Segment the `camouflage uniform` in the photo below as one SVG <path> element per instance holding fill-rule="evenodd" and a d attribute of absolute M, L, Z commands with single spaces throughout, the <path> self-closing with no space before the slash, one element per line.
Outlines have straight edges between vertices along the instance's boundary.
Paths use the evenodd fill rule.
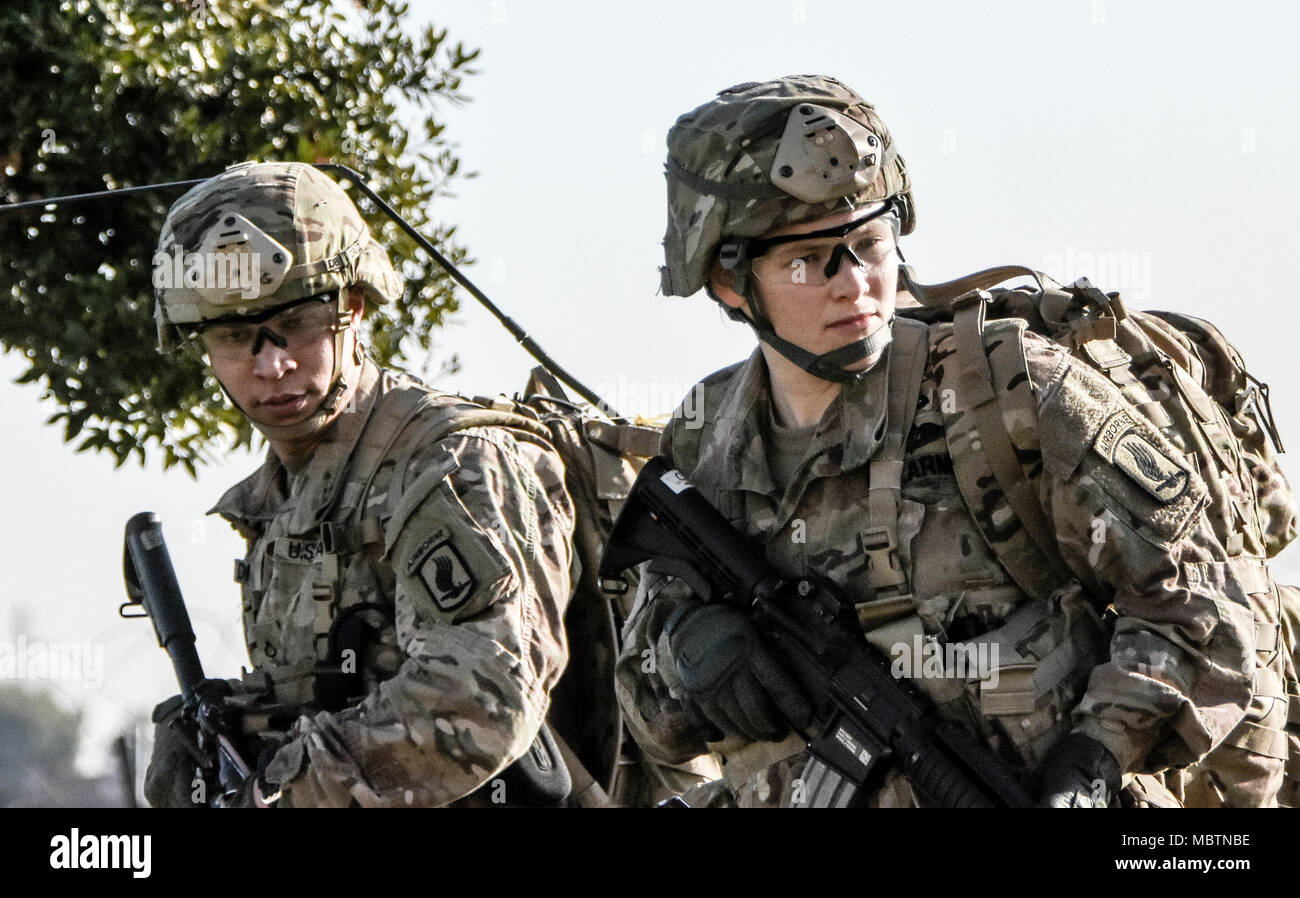
<path fill-rule="evenodd" d="M 1036 768 L 1052 745 L 1072 730 L 1093 737 L 1111 751 L 1126 774 L 1189 765 L 1226 739 L 1251 707 L 1256 633 L 1249 596 L 1271 588 L 1266 570 L 1231 563 L 1205 517 L 1205 485 L 1164 438 L 1129 407 L 1111 383 L 1014 319 L 988 323 L 984 345 L 1017 457 L 1030 480 L 1075 580 L 1046 599 L 1033 599 L 998 559 L 1012 557 L 1029 543 L 984 466 L 973 416 L 959 406 L 952 327 L 898 319 L 890 353 L 861 384 L 846 385 L 822 418 L 794 480 L 780 494 L 768 466 L 770 390 L 761 354 L 707 378 L 696 387 L 697 421 L 674 416 L 661 448 L 737 528 L 764 547 L 768 559 L 788 576 L 811 572 L 826 578 L 855 600 L 869 639 L 886 653 L 935 640 L 996 653 L 997 679 L 946 668 L 913 680 L 949 715 L 982 736 L 998 753 L 1024 770 Z M 651 561 L 627 627 L 616 681 L 631 730 L 644 748 L 669 762 L 703 750 L 704 732 L 678 701 L 672 658 L 661 630 L 676 607 L 694 599 L 682 582 L 655 572 Z M 891 594 L 872 593 L 864 517 L 871 500 L 870 464 L 888 433 L 886 397 L 900 388 L 894 357 L 907 333 L 926 356 L 918 408 L 903 454 L 897 554 L 905 578 Z M 748 753 L 770 760 L 786 752 L 730 743 L 714 746 L 759 770 L 734 781 L 740 805 L 796 803 L 803 753 L 764 767 L 743 759 Z M 1245 801 L 1268 802 L 1280 783 L 1281 761 L 1260 756 Z M 909 784 L 893 771 L 868 800 L 873 805 L 915 804 Z M 1151 470 L 1112 460 L 1114 441 L 1139 441 L 1150 454 Z M 1255 723 L 1278 731 L 1285 722 L 1271 711 Z M 1098 615 L 1108 603 L 1119 614 L 1113 624 Z"/>
<path fill-rule="evenodd" d="M 285 740 L 266 773 L 293 806 L 424 806 L 449 804 L 470 795 L 528 749 L 548 709 L 548 694 L 568 659 L 562 620 L 570 589 L 572 507 L 564 489 L 562 464 L 550 445 L 526 432 L 476 427 L 430 442 L 431 431 L 467 403 L 366 363 L 354 404 L 336 420 L 304 469 L 290 473 L 272 452 L 259 471 L 227 492 L 214 508 L 248 539 L 249 555 L 238 564 L 247 644 L 255 671 L 244 674 L 250 722 L 282 702 L 301 712 L 290 729 L 267 734 Z M 330 712 L 312 706 L 317 663 L 326 660 L 328 628 L 341 612 L 371 602 L 381 610 L 364 612 L 379 629 L 356 660 L 366 696 L 359 703 Z"/>
<path fill-rule="evenodd" d="M 244 163 L 198 185 L 175 202 L 162 229 L 154 269 L 160 349 L 215 350 L 204 338 L 213 334 L 258 335 L 222 364 L 254 365 L 267 340 L 292 355 L 282 310 L 309 301 L 333 302 L 332 364 L 323 401 L 304 419 L 277 425 L 249 417 L 273 445 L 261 470 L 225 494 L 216 508 L 248 541 L 248 556 L 236 565 L 252 671 L 225 705 L 236 708 L 245 734 L 260 736 L 272 750 L 265 780 L 284 788 L 283 805 L 443 805 L 465 799 L 527 751 L 548 711 L 549 695 L 568 659 L 562 619 L 571 587 L 573 514 L 559 455 L 527 425 L 464 427 L 475 408 L 479 426 L 503 419 L 403 376 L 382 372 L 364 356 L 355 330 L 357 290 L 374 306 L 400 299 L 403 281 L 345 191 L 321 171 L 301 163 Z M 154 796 L 170 804 L 177 794 L 165 779 L 193 764 L 176 765 L 173 744 L 151 766 Z M 471 801 L 515 800 L 498 788 Z M 291 449 L 292 471 L 281 461 L 276 442 Z"/>

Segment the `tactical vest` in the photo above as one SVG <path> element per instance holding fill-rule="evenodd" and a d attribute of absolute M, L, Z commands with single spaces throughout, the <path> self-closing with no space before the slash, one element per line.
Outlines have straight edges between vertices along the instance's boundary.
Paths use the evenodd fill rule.
<path fill-rule="evenodd" d="M 533 370 L 522 400 L 480 397 L 472 400 L 407 390 L 379 403 L 348 463 L 345 480 L 313 506 L 316 514 L 295 513 L 286 532 L 263 533 L 252 557 L 263 551 L 273 560 L 268 571 L 240 561 L 238 573 L 247 593 L 298 596 L 298 614 L 310 598 L 312 647 L 280 645 L 279 608 L 263 614 L 258 599 L 246 600 L 245 621 L 255 673 L 246 674 L 246 686 L 254 693 L 275 698 L 271 703 L 248 696 L 247 726 L 282 733 L 305 708 L 337 709 L 354 703 L 401 665 L 391 626 L 393 583 L 382 563 L 384 525 L 394 512 L 392 497 L 403 494 L 412 453 L 456 432 L 481 425 L 510 427 L 546 438 L 564 460 L 566 485 L 575 509 L 574 556 L 579 567 L 564 621 L 571 659 L 552 692 L 547 719 L 573 778 L 575 805 L 648 805 L 717 774 L 708 764 L 662 765 L 639 753 L 625 733 L 614 694 L 613 667 L 631 596 L 612 599 L 600 589 L 595 575 L 606 537 L 643 461 L 657 452 L 660 429 L 591 415 L 569 400 L 559 383 L 541 367 Z M 358 663 L 346 671 L 340 655 L 349 647 Z M 386 597 L 380 608 L 366 594 Z M 418 435 L 407 432 L 419 418 Z"/>
<path fill-rule="evenodd" d="M 750 508 L 766 507 L 749 489 L 720 483 L 714 465 L 700 465 L 701 444 L 693 437 L 673 440 L 673 461 L 736 528 L 763 544 L 769 561 L 790 575 L 810 571 L 831 581 L 854 604 L 866 638 L 948 716 L 977 734 L 1018 769 L 1032 770 L 1070 727 L 1069 710 L 1078 704 L 1090 672 L 1105 655 L 1105 633 L 1099 617 L 1076 585 L 1037 600 L 1010 576 L 999 555 L 991 551 L 963 497 L 949 449 L 943 413 L 935 395 L 929 326 L 901 318 L 895 322 L 892 344 L 875 377 L 884 379 L 861 387 L 887 399 L 880 442 L 862 467 L 847 467 L 827 479 L 809 474 L 796 508 L 785 497 L 775 520 Z M 753 782 L 776 797 L 799 771 L 749 778 L 773 764 L 799 766 L 803 742 L 796 738 L 780 745 L 758 743 L 727 753 L 727 776 L 743 805 Z M 718 399 L 706 392 L 698 403 L 711 410 Z M 874 430 L 875 412 L 862 426 Z"/>
<path fill-rule="evenodd" d="M 888 426 L 884 443 L 868 465 L 869 490 L 863 544 L 870 566 L 871 601 L 858 604 L 858 615 L 870 642 L 887 654 L 901 645 L 927 647 L 944 667 L 943 676 L 925 676 L 912 680 L 945 711 L 1029 771 L 1036 768 L 1053 745 L 1071 729 L 1070 711 L 1081 698 L 1092 669 L 1104 659 L 1108 634 L 1095 607 L 1072 577 L 1043 593 L 1029 589 L 983 527 L 992 519 L 977 513 L 983 498 L 973 490 L 968 456 L 953 452 L 953 423 L 933 365 L 944 330 L 901 318 L 895 322 L 890 362 Z M 944 494 L 936 498 L 902 481 L 912 466 L 924 466 L 907 441 L 921 442 L 926 432 L 947 458 L 956 490 L 940 478 Z M 925 505 L 918 528 L 913 522 L 918 502 Z M 889 623 L 889 613 L 903 615 Z"/>
<path fill-rule="evenodd" d="M 393 627 L 394 578 L 390 567 L 383 563 L 385 526 L 406 486 L 416 478 L 410 464 L 415 455 L 453 432 L 476 426 L 507 426 L 546 437 L 546 431 L 534 421 L 472 406 L 460 398 L 418 389 L 396 389 L 375 400 L 346 463 L 326 473 L 323 482 L 290 481 L 288 502 L 259 529 L 237 525 L 253 545 L 247 559 L 236 562 L 236 578 L 243 588 L 245 633 L 254 671 L 245 675 L 249 706 L 245 728 L 280 733 L 305 709 L 337 710 L 354 703 L 397 671 L 402 662 Z"/>

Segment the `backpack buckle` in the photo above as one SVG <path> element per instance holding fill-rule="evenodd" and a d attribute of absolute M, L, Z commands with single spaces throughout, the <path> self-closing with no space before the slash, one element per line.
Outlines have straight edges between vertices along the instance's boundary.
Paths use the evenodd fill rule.
<path fill-rule="evenodd" d="M 907 581 L 896 551 L 897 543 L 895 535 L 891 528 L 880 526 L 861 530 L 862 547 L 868 562 L 868 581 L 873 590 L 886 589 L 905 586 Z"/>

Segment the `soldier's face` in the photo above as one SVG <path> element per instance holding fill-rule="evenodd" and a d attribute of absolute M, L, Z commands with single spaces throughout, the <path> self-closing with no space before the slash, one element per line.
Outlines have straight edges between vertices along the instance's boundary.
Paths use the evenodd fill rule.
<path fill-rule="evenodd" d="M 256 340 L 256 355 L 250 349 L 239 356 L 208 353 L 212 370 L 242 411 L 255 423 L 278 427 L 292 425 L 305 419 L 315 412 L 329 391 L 334 361 L 334 331 L 329 327 L 321 327 L 313 337 L 289 341 L 285 347 L 270 339 Z M 352 314 L 351 333 L 345 352 L 349 353 L 364 310 L 364 301 L 358 290 L 349 296 L 349 306 Z"/>
<path fill-rule="evenodd" d="M 779 244 L 752 262 L 760 306 L 779 336 L 816 355 L 829 352 L 864 338 L 887 325 L 894 312 L 899 259 L 889 218 L 876 218 L 842 238 L 825 237 Z M 873 212 L 874 206 L 767 232 L 765 238 L 809 233 L 846 224 Z M 744 299 L 715 279 L 715 289 L 726 304 L 744 310 Z M 865 359 L 851 367 L 862 368 L 873 360 Z"/>

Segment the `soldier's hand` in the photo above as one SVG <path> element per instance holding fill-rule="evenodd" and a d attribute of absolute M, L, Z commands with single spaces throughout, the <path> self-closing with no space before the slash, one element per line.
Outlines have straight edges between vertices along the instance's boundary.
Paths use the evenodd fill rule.
<path fill-rule="evenodd" d="M 195 692 L 198 699 L 198 705 L 195 714 L 197 724 L 206 732 L 216 734 L 230 734 L 238 724 L 237 715 L 225 706 L 225 699 L 233 693 L 232 685 L 227 681 L 222 679 L 209 678 L 200 683 Z"/>
<path fill-rule="evenodd" d="M 703 719 L 729 736 L 740 736 L 751 741 L 775 740 L 786 734 L 791 724 L 802 729 L 811 723 L 813 707 L 805 692 L 785 667 L 770 653 L 747 615 L 723 604 L 692 603 L 678 609 L 664 627 L 677 679 L 688 703 Z"/>
<path fill-rule="evenodd" d="M 195 789 L 196 768 L 202 761 L 202 754 L 197 743 L 197 728 L 182 716 L 182 696 L 175 695 L 155 707 L 151 719 L 155 723 L 153 749 L 145 777 L 143 791 L 151 807 L 198 807 L 204 804 L 192 801 Z"/>
<path fill-rule="evenodd" d="M 208 756 L 201 745 L 200 728 L 212 733 L 230 732 L 237 722 L 223 700 L 233 692 L 230 682 L 219 679 L 206 679 L 195 690 L 199 702 L 192 716 L 184 712 L 182 695 L 173 696 L 155 707 L 151 718 L 155 725 L 153 751 L 144 781 L 144 795 L 152 807 L 199 807 L 207 804 L 207 787 L 197 788 L 196 779 L 200 777 L 197 768 L 214 764 L 216 759 Z"/>
<path fill-rule="evenodd" d="M 1078 808 L 1107 807 L 1122 785 L 1122 774 L 1115 758 L 1102 744 L 1084 734 L 1072 733 L 1056 744 L 1040 769 L 1039 807 L 1066 808 Z"/>

